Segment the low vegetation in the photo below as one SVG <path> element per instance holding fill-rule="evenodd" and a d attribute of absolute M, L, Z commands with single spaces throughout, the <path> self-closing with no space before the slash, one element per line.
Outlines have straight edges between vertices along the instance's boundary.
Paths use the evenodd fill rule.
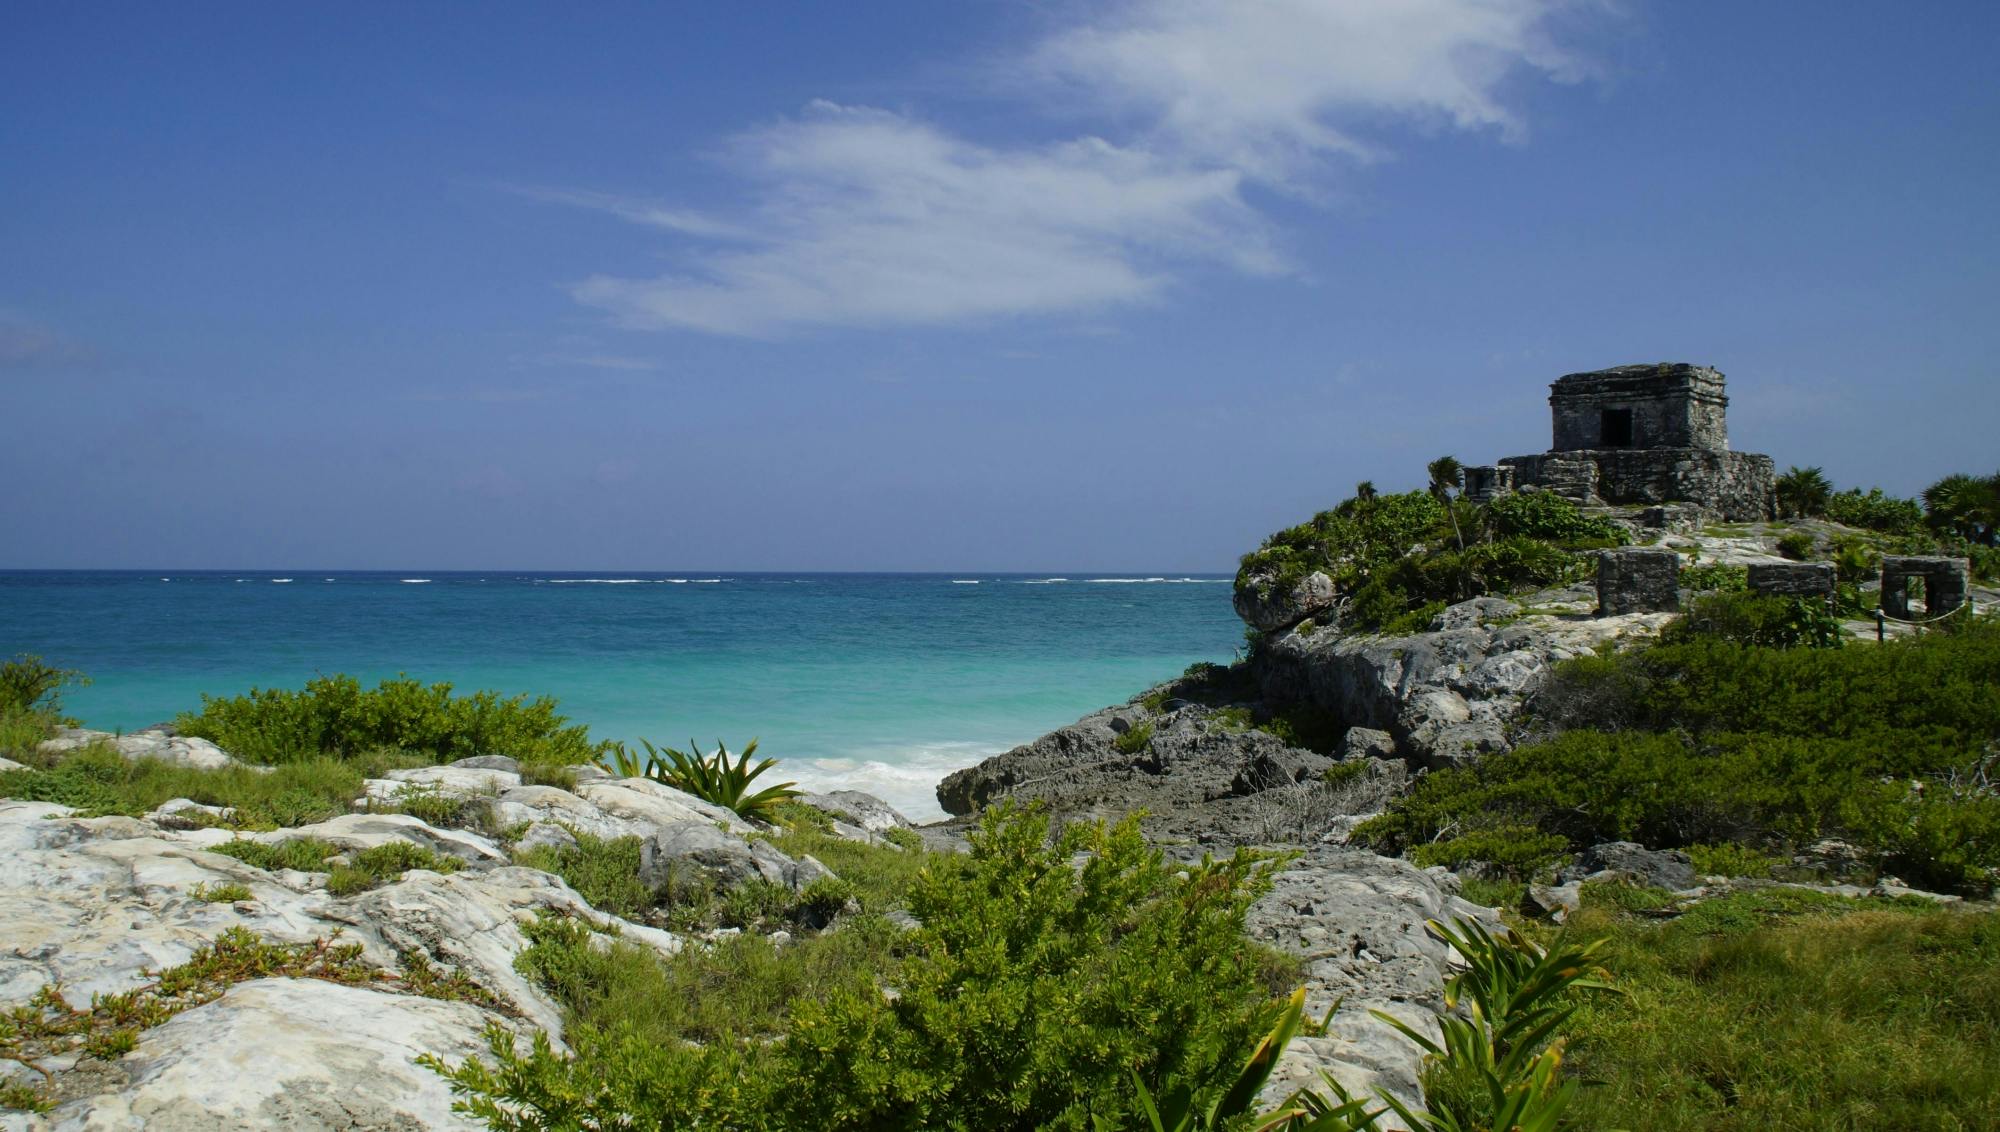
<path fill-rule="evenodd" d="M 1602 961 L 1616 973 L 1620 994 L 1588 997 L 1568 1024 L 1567 1073 L 1583 1084 L 1571 1113 L 1571 1127 L 1645 1129 L 1649 1132 L 1728 1132 L 1761 1129 L 1990 1129 L 2000 1108 L 2000 913 L 1939 908 L 1920 901 L 1856 901 L 1796 890 L 1774 889 L 1712 899 L 1673 919 L 1631 912 L 1589 899 L 1571 930 L 1608 939 Z"/>
<path fill-rule="evenodd" d="M 408 870 L 419 869 L 442 873 L 457 872 L 465 866 L 462 860 L 398 839 L 354 853 L 348 864 L 335 866 L 329 873 L 326 885 L 328 893 L 337 896 L 349 896 L 399 880 Z"/>
<path fill-rule="evenodd" d="M 558 767 L 591 762 L 604 748 L 590 741 L 585 726 L 568 724 L 552 698 L 504 697 L 490 690 L 454 697 L 450 683 L 424 684 L 406 677 L 386 680 L 367 690 L 353 676 L 337 675 L 312 679 L 300 690 L 263 689 L 228 698 L 204 696 L 202 711 L 182 714 L 175 722 L 182 734 L 209 739 L 240 759 L 261 764 L 283 764 L 319 758 L 348 759 L 384 750 L 414 753 L 431 762 L 446 762 L 477 755 L 507 755 L 526 765 Z"/>
<path fill-rule="evenodd" d="M 252 830 L 311 824 L 348 812 L 353 799 L 361 794 L 363 779 L 415 761 L 412 757 L 380 752 L 350 760 L 322 757 L 287 763 L 265 772 L 251 767 L 200 769 L 174 766 L 154 759 L 126 760 L 117 752 L 102 746 L 83 748 L 58 755 L 24 754 L 26 769 L 0 774 L 0 797 L 59 803 L 80 809 L 85 816 L 142 815 L 173 799 L 184 798 L 233 811 L 221 824 Z"/>
<path fill-rule="evenodd" d="M 1593 572 L 1592 560 L 1582 552 L 1627 542 L 1625 529 L 1610 520 L 1586 514 L 1572 502 L 1548 492 L 1513 493 L 1476 506 L 1457 495 L 1454 467 L 1434 467 L 1433 489 L 1386 495 L 1363 492 L 1302 524 L 1274 534 L 1240 562 L 1237 588 L 1284 593 L 1314 571 L 1326 574 L 1343 602 L 1338 623 L 1352 630 L 1393 632 L 1421 631 L 1444 605 L 1484 594 L 1518 592 L 1583 580 Z"/>
<path fill-rule="evenodd" d="M 1410 850 L 1423 863 L 1492 862 L 1523 878 L 1563 854 L 1608 840 L 1636 840 L 1656 848 L 1733 844 L 1776 852 L 1835 835 L 1870 852 L 1880 869 L 1917 884 L 1971 893 L 1988 890 L 2000 861 L 2000 695 L 2000 625 L 1985 619 L 1955 633 L 1846 649 L 1782 648 L 1690 629 L 1650 648 L 1568 662 L 1541 697 L 1529 740 L 1511 751 L 1424 776 L 1388 813 L 1361 826 L 1356 836 L 1386 851 Z"/>
<path fill-rule="evenodd" d="M 729 750 L 719 741 L 713 754 L 706 754 L 691 740 L 687 751 L 671 748 L 658 748 L 642 738 L 641 744 L 646 753 L 643 773 L 667 785 L 729 809 L 748 819 L 768 820 L 781 804 L 802 794 L 793 782 L 785 782 L 753 790 L 753 782 L 776 765 L 777 759 L 767 758 L 752 765 L 751 761 L 759 743 L 753 738 L 732 764 Z"/>
<path fill-rule="evenodd" d="M 1071 826 L 1054 835 L 1039 811 L 994 810 L 966 855 L 927 856 L 905 897 L 920 926 L 901 932 L 871 914 L 778 952 L 756 939 L 688 952 L 666 965 L 633 947 L 597 954 L 571 929 L 546 926 L 533 967 L 579 1016 L 568 1035 L 575 1056 L 558 1056 L 545 1041 L 524 1055 L 496 1034 L 489 1060 L 442 1067 L 477 1114 L 495 1128 L 586 1126 L 815 1128 L 1088 1128 L 1097 1114 L 1125 1123 L 1141 1119 L 1129 1073 L 1158 1088 L 1171 1079 L 1205 1098 L 1225 1087 L 1271 1018 L 1264 962 L 1241 939 L 1242 915 L 1263 884 L 1270 863 L 1251 855 L 1177 869 L 1144 844 L 1136 824 Z M 735 1000 L 740 1008 L 706 1014 L 705 1030 L 690 1016 Z M 685 993 L 699 979 L 703 995 Z"/>

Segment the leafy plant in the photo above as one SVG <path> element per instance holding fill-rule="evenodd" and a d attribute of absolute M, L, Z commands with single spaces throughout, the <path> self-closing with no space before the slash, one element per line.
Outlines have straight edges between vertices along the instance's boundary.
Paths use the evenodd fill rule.
<path fill-rule="evenodd" d="M 1924 489 L 1922 494 L 1926 521 L 1933 529 L 1978 545 L 1989 547 L 2000 545 L 2000 473 L 1983 477 L 1958 473 L 1943 478 Z"/>
<path fill-rule="evenodd" d="M 217 884 L 200 884 L 191 889 L 189 894 L 197 900 L 210 903 L 231 903 L 253 899 L 253 893 L 248 887 L 240 883 L 229 882 Z"/>
<path fill-rule="evenodd" d="M 1794 561 L 1805 561 L 1813 556 L 1816 546 L 1816 542 L 1812 535 L 1798 530 L 1781 535 L 1776 541 L 1776 547 L 1779 555 Z"/>
<path fill-rule="evenodd" d="M 53 717 L 59 715 L 61 691 L 65 686 L 81 686 L 88 683 L 88 679 L 78 672 L 47 665 L 38 655 L 20 654 L 0 664 L 0 715 L 39 713 Z"/>
<path fill-rule="evenodd" d="M 641 743 L 648 755 L 647 773 L 655 779 L 707 801 L 730 809 L 747 818 L 769 819 L 778 804 L 802 794 L 791 781 L 752 791 L 752 782 L 778 763 L 772 757 L 750 765 L 758 744 L 753 738 L 734 763 L 721 740 L 713 754 L 704 754 L 691 739 L 688 751 L 657 747 L 642 738 Z"/>
<path fill-rule="evenodd" d="M 1150 745 L 1154 732 L 1154 725 L 1149 721 L 1128 728 L 1124 731 L 1119 733 L 1113 741 L 1113 748 L 1122 754 L 1134 755 L 1144 750 Z"/>
<path fill-rule="evenodd" d="M 1811 518 L 1824 517 L 1832 491 L 1832 485 L 1820 467 L 1792 467 L 1777 477 L 1774 486 L 1780 517 Z"/>

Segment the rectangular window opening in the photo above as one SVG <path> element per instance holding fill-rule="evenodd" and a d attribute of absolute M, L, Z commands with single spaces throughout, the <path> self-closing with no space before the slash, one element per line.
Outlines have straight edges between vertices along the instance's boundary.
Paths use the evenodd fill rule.
<path fill-rule="evenodd" d="M 1608 448 L 1633 447 L 1633 417 L 1631 409 L 1608 409 L 1602 411 L 1601 426 L 1601 446 Z"/>

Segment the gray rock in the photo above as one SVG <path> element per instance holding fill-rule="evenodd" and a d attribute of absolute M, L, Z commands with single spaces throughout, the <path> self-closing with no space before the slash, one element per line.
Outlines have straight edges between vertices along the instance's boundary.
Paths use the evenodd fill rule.
<path fill-rule="evenodd" d="M 1315 617 L 1333 608 L 1338 598 L 1332 580 L 1324 573 L 1314 571 L 1288 589 L 1279 590 L 1274 574 L 1253 576 L 1234 592 L 1233 605 L 1240 619 L 1263 632 L 1273 632 L 1289 628 L 1310 617 Z"/>
<path fill-rule="evenodd" d="M 184 1012 L 142 1035 L 137 1048 L 116 1065 L 130 1083 L 123 1088 L 63 1104 L 47 1115 L 47 1127 L 60 1132 L 127 1128 L 163 1132 L 218 1132 L 264 1128 L 320 1130 L 478 1130 L 484 1123 L 453 1111 L 449 1082 L 414 1061 L 427 1052 L 455 1062 L 486 1053 L 483 1031 L 492 1016 L 472 1006 L 323 981 L 266 978 L 233 986 L 219 999 Z"/>
<path fill-rule="evenodd" d="M 1318 1084 L 1318 1072 L 1325 1069 L 1356 1095 L 1368 1096 L 1379 1086 L 1411 1104 L 1421 1104 L 1421 1049 L 1368 1011 L 1380 1008 L 1435 1038 L 1437 1012 L 1443 1009 L 1442 990 L 1453 956 L 1450 947 L 1426 931 L 1425 920 L 1469 918 L 1497 924 L 1493 911 L 1470 905 L 1442 890 L 1435 879 L 1407 863 L 1356 850 L 1318 848 L 1277 874 L 1272 891 L 1254 905 L 1245 921 L 1247 935 L 1303 958 L 1308 1013 L 1317 1020 L 1338 1005 L 1325 1036 L 1296 1039 L 1282 1057 L 1260 1099 L 1271 1106 L 1301 1087 Z"/>
<path fill-rule="evenodd" d="M 521 766 L 515 758 L 502 755 L 480 755 L 457 760 L 449 764 L 453 768 L 477 770 L 495 770 L 518 774 Z"/>
<path fill-rule="evenodd" d="M 545 821 L 534 821 L 515 844 L 516 852 L 540 848 L 550 848 L 559 849 L 575 847 L 578 843 L 576 836 L 564 826 Z"/>
<path fill-rule="evenodd" d="M 1389 759 L 1396 757 L 1396 740 L 1388 731 L 1372 728 L 1356 726 L 1347 729 L 1342 735 L 1340 750 L 1341 761 L 1363 758 Z"/>
<path fill-rule="evenodd" d="M 1616 872 L 1627 874 L 1645 885 L 1676 891 L 1693 888 L 1697 884 L 1689 855 L 1681 850 L 1650 850 L 1634 842 L 1609 842 L 1592 846 L 1581 854 L 1577 863 L 1562 871 L 1560 879 L 1566 883 L 1592 878 L 1601 873 Z"/>
<path fill-rule="evenodd" d="M 910 828 L 912 823 L 881 798 L 859 791 L 846 790 L 827 793 L 805 793 L 795 800 L 873 833 L 895 828 Z"/>
<path fill-rule="evenodd" d="M 720 888 L 733 888 L 756 878 L 795 889 L 802 888 L 800 864 L 764 841 L 746 841 L 705 823 L 686 822 L 662 828 L 642 845 L 639 878 L 654 888 L 663 888 L 672 883 L 686 883 L 690 877 L 700 878 Z"/>
<path fill-rule="evenodd" d="M 1559 886 L 1529 885 L 1519 908 L 1523 914 L 1533 917 L 1548 919 L 1558 924 L 1564 923 L 1581 908 L 1581 882 L 1573 882 Z"/>
<path fill-rule="evenodd" d="M 1521 607 L 1514 602 L 1498 597 L 1482 596 L 1447 607 L 1433 620 L 1432 631 L 1444 631 L 1475 628 L 1497 621 L 1509 620 L 1521 614 Z"/>
<path fill-rule="evenodd" d="M 1237 795 L 1248 795 L 1280 787 L 1303 783 L 1322 776 L 1333 763 L 1333 759 L 1299 748 L 1280 747 L 1275 749 L 1267 748 L 1255 750 L 1244 763 L 1230 783 L 1230 793 Z"/>
<path fill-rule="evenodd" d="M 29 769 L 25 765 L 10 759 L 0 757 L 0 773 Z"/>
<path fill-rule="evenodd" d="M 63 753 L 95 744 L 107 745 L 128 761 L 154 760 L 171 765 L 199 769 L 218 769 L 238 765 L 238 761 L 206 739 L 181 737 L 159 730 L 144 730 L 122 735 L 86 729 L 64 728 L 54 737 L 39 744 L 39 749 L 46 753 Z"/>
<path fill-rule="evenodd" d="M 188 798 L 176 798 L 163 803 L 142 819 L 164 829 L 189 830 L 219 825 L 230 821 L 235 815 L 235 809 L 197 803 Z"/>
<path fill-rule="evenodd" d="M 1834 593 L 1836 580 L 1834 566 L 1826 563 L 1783 562 L 1753 564 L 1747 567 L 1747 579 L 1749 588 L 1756 593 L 1768 596 L 1786 596 L 1829 597 Z"/>

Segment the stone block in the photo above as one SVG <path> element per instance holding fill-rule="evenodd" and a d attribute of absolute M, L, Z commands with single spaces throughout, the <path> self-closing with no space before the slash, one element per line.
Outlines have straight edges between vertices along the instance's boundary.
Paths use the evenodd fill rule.
<path fill-rule="evenodd" d="M 1754 563 L 1748 567 L 1748 585 L 1752 591 L 1767 596 L 1829 597 L 1834 593 L 1836 577 L 1833 566 L 1825 563 L 1788 563 Z"/>
<path fill-rule="evenodd" d="M 1884 556 L 1882 564 L 1881 608 L 1890 618 L 1908 621 L 1925 621 L 1934 619 L 1963 606 L 1967 600 L 1969 580 L 1969 561 L 1964 558 L 1937 556 Z M 1911 579 L 1921 580 L 1922 607 L 1915 604 Z"/>
<path fill-rule="evenodd" d="M 1692 503 L 1665 503 L 1645 508 L 1640 514 L 1639 523 L 1644 528 L 1675 533 L 1691 534 L 1699 530 L 1705 519 L 1704 511 L 1700 505 Z"/>
<path fill-rule="evenodd" d="M 1600 617 L 1647 612 L 1674 612 L 1679 610 L 1678 575 L 1681 563 L 1680 555 L 1669 548 L 1628 547 L 1604 552 L 1599 557 L 1597 576 Z"/>

